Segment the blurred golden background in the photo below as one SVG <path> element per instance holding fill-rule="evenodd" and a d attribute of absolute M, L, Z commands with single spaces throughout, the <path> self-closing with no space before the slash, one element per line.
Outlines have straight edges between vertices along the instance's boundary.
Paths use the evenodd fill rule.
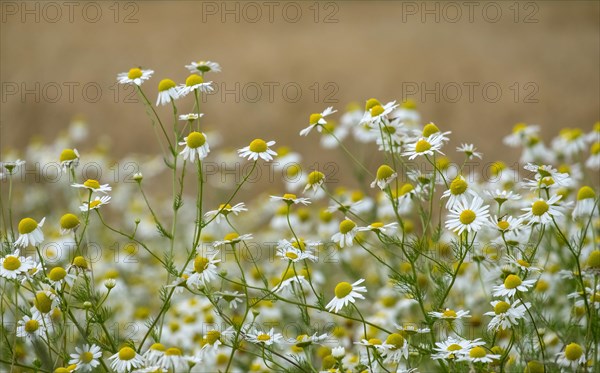
<path fill-rule="evenodd" d="M 551 138 L 562 126 L 580 127 L 587 132 L 600 117 L 600 3 L 596 1 L 514 2 L 404 2 L 381 1 L 293 2 L 215 2 L 173 1 L 19 2 L 3 1 L 0 43 L 2 92 L 1 115 L 1 152 L 21 149 L 34 137 L 50 141 L 76 116 L 83 116 L 91 127 L 90 147 L 102 135 L 110 137 L 115 158 L 130 153 L 155 153 L 158 148 L 143 106 L 130 101 L 131 89 L 116 86 L 116 74 L 135 66 L 153 69 L 156 75 L 142 86 L 154 103 L 158 81 L 167 76 L 181 83 L 189 73 L 183 66 L 197 60 L 219 61 L 224 72 L 208 75 L 220 90 L 203 102 L 204 123 L 223 132 L 226 145 L 239 149 L 256 136 L 279 141 L 305 153 L 307 164 L 326 153 L 328 158 L 336 158 L 335 151 L 312 151 L 319 143 L 315 134 L 301 139 L 297 132 L 306 126 L 309 114 L 331 106 L 343 110 L 348 103 L 375 97 L 383 101 L 414 99 L 425 121 L 434 121 L 441 129 L 453 131 L 453 142 L 473 142 L 490 162 L 496 156 L 516 160 L 499 141 L 518 121 L 541 124 L 545 140 Z M 191 110 L 192 97 L 181 102 L 181 113 Z M 169 106 L 158 111 L 170 119 Z"/>

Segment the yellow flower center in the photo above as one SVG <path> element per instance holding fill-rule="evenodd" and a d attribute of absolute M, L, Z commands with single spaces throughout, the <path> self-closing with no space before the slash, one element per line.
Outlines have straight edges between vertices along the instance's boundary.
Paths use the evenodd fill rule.
<path fill-rule="evenodd" d="M 204 134 L 199 132 L 194 131 L 189 134 L 186 138 L 186 145 L 190 148 L 195 149 L 204 145 L 206 141 L 206 138 Z"/>
<path fill-rule="evenodd" d="M 370 110 L 371 116 L 374 117 L 381 115 L 384 112 L 384 108 L 380 105 L 374 105 Z"/>
<path fill-rule="evenodd" d="M 345 234 L 349 232 L 356 227 L 356 224 L 352 221 L 348 219 L 346 219 L 342 221 L 339 226 L 339 229 L 342 234 Z"/>
<path fill-rule="evenodd" d="M 36 293 L 34 301 L 34 305 L 38 311 L 42 313 L 46 313 L 50 312 L 52 304 L 52 300 L 50 298 L 46 293 L 41 291 Z"/>
<path fill-rule="evenodd" d="M 408 183 L 406 183 L 400 188 L 399 193 L 400 196 L 403 196 L 413 191 L 414 190 L 414 186 L 412 184 Z"/>
<path fill-rule="evenodd" d="M 423 137 L 428 137 L 433 134 L 440 132 L 439 128 L 433 123 L 427 123 L 429 124 L 425 125 L 422 133 Z"/>
<path fill-rule="evenodd" d="M 73 265 L 74 265 L 80 268 L 86 269 L 87 267 L 87 263 L 86 259 L 82 256 L 76 256 L 73 261 Z"/>
<path fill-rule="evenodd" d="M 516 262 L 521 266 L 526 267 L 530 267 L 530 264 L 526 261 L 522 259 L 518 259 Z"/>
<path fill-rule="evenodd" d="M 160 343 L 154 343 L 150 348 L 151 350 L 158 351 L 165 351 L 166 349 L 164 345 Z"/>
<path fill-rule="evenodd" d="M 81 362 L 86 363 L 86 364 L 91 362 L 92 361 L 94 357 L 92 353 L 88 351 L 81 353 L 80 357 L 79 357 Z"/>
<path fill-rule="evenodd" d="M 141 69 L 139 68 L 133 68 L 129 70 L 128 74 L 128 78 L 131 80 L 133 80 L 142 77 L 143 74 Z"/>
<path fill-rule="evenodd" d="M 467 190 L 468 186 L 467 182 L 463 179 L 459 177 L 457 177 L 451 182 L 450 186 L 450 190 L 453 195 L 460 195 L 464 193 Z"/>
<path fill-rule="evenodd" d="M 373 229 L 378 229 L 383 228 L 384 224 L 381 222 L 375 222 L 371 224 L 370 223 L 370 227 Z"/>
<path fill-rule="evenodd" d="M 397 333 L 393 333 L 388 336 L 386 340 L 386 344 L 388 344 L 393 345 L 395 349 L 398 349 L 403 347 L 405 342 L 404 338 L 399 334 Z"/>
<path fill-rule="evenodd" d="M 298 257 L 298 255 L 296 253 L 292 252 L 286 252 L 285 256 L 290 259 L 293 260 L 297 259 Z"/>
<path fill-rule="evenodd" d="M 484 348 L 480 347 L 481 346 L 476 346 L 470 350 L 469 355 L 472 358 L 482 358 L 486 356 L 487 354 Z"/>
<path fill-rule="evenodd" d="M 596 197 L 594 190 L 590 187 L 588 186 L 584 186 L 579 189 L 577 196 L 577 200 L 592 199 Z"/>
<path fill-rule="evenodd" d="M 499 301 L 494 307 L 494 311 L 496 315 L 503 314 L 507 312 L 510 308 L 510 304 L 506 302 L 502 301 Z"/>
<path fill-rule="evenodd" d="M 65 149 L 61 152 L 59 160 L 61 162 L 67 161 L 71 161 L 77 159 L 77 156 L 74 150 L 72 149 Z"/>
<path fill-rule="evenodd" d="M 267 145 L 265 141 L 261 139 L 255 139 L 250 143 L 249 148 L 251 152 L 257 153 L 261 153 L 266 151 L 267 149 Z"/>
<path fill-rule="evenodd" d="M 34 319 L 31 319 L 24 323 L 24 328 L 27 333 L 32 333 L 38 330 L 39 328 L 39 323 L 38 321 Z"/>
<path fill-rule="evenodd" d="M 367 100 L 365 106 L 365 111 L 368 111 L 374 107 L 378 105 L 381 106 L 380 102 L 376 99 L 375 98 L 371 98 Z"/>
<path fill-rule="evenodd" d="M 289 200 L 293 200 L 297 198 L 298 197 L 294 194 L 287 193 L 283 195 L 283 198 Z"/>
<path fill-rule="evenodd" d="M 522 281 L 519 276 L 510 274 L 512 275 L 509 275 L 505 278 L 504 285 L 506 289 L 514 289 L 521 285 Z"/>
<path fill-rule="evenodd" d="M 395 173 L 393 169 L 387 165 L 381 165 L 378 169 L 376 174 L 376 178 L 379 180 L 386 180 L 391 177 Z"/>
<path fill-rule="evenodd" d="M 431 149 L 431 144 L 427 141 L 423 139 L 421 139 L 416 143 L 415 147 L 415 151 L 418 153 L 422 153 L 427 151 Z"/>
<path fill-rule="evenodd" d="M 334 291 L 335 295 L 338 299 L 341 299 L 345 297 L 350 294 L 353 289 L 352 285 L 350 283 L 346 282 L 341 282 L 336 285 L 336 286 Z"/>
<path fill-rule="evenodd" d="M 236 233 L 234 232 L 228 233 L 230 234 L 225 235 L 224 240 L 227 241 L 232 241 L 238 238 L 240 236 Z"/>
<path fill-rule="evenodd" d="M 181 356 L 182 354 L 181 350 L 177 348 L 173 347 L 170 348 L 169 348 L 165 351 L 165 355 L 170 356 Z"/>
<path fill-rule="evenodd" d="M 302 251 L 304 251 L 306 247 L 306 245 L 303 240 L 304 239 L 300 238 L 300 242 L 295 241 L 291 243 L 293 247 L 298 249 Z"/>
<path fill-rule="evenodd" d="M 401 107 L 408 110 L 415 110 L 416 108 L 416 103 L 415 101 L 411 99 L 407 99 L 402 102 Z"/>
<path fill-rule="evenodd" d="M 257 336 L 257 340 L 263 342 L 269 341 L 271 338 L 269 334 L 262 333 Z"/>
<path fill-rule="evenodd" d="M 545 177 L 541 179 L 540 184 L 544 185 L 545 186 L 550 186 L 554 184 L 555 182 L 553 178 L 551 177 Z"/>
<path fill-rule="evenodd" d="M 122 348 L 121 348 L 118 354 L 119 359 L 124 361 L 128 361 L 134 359 L 136 355 L 136 351 L 129 347 L 124 347 Z"/>
<path fill-rule="evenodd" d="M 593 144 L 590 149 L 591 154 L 594 155 L 600 154 L 600 142 L 597 142 Z"/>
<path fill-rule="evenodd" d="M 521 132 L 527 128 L 527 126 L 525 123 L 519 122 L 521 123 L 516 123 L 513 128 L 512 132 L 515 134 Z"/>
<path fill-rule="evenodd" d="M 510 226 L 511 225 L 507 222 L 509 221 L 502 220 L 497 223 L 497 227 L 501 230 L 503 231 L 507 230 Z"/>
<path fill-rule="evenodd" d="M 94 200 L 90 202 L 89 207 L 91 209 L 98 207 L 100 204 L 101 206 L 102 201 L 98 199 L 96 200 Z"/>
<path fill-rule="evenodd" d="M 590 253 L 590 254 L 586 262 L 587 266 L 593 268 L 600 268 L 600 250 L 595 250 Z"/>
<path fill-rule="evenodd" d="M 48 274 L 48 278 L 53 281 L 59 281 L 65 278 L 67 274 L 66 270 L 64 268 L 60 267 L 54 267 Z"/>
<path fill-rule="evenodd" d="M 469 225 L 470 224 L 476 219 L 476 215 L 474 211 L 468 209 L 464 209 L 461 213 L 459 217 L 460 222 L 465 225 Z"/>
<path fill-rule="evenodd" d="M 320 183 L 325 177 L 326 176 L 322 173 L 318 171 L 312 171 L 308 176 L 308 184 L 313 185 Z"/>
<path fill-rule="evenodd" d="M 3 262 L 3 268 L 9 271 L 13 271 L 19 268 L 20 268 L 21 264 L 20 260 L 17 257 L 13 256 L 7 256 Z"/>
<path fill-rule="evenodd" d="M 28 234 L 34 231 L 38 226 L 38 224 L 34 219 L 30 218 L 24 218 L 19 222 L 18 226 L 18 230 L 20 234 Z"/>
<path fill-rule="evenodd" d="M 158 91 L 161 92 L 166 91 L 175 87 L 176 87 L 176 83 L 173 80 L 169 79 L 164 79 L 160 81 L 158 87 Z"/>
<path fill-rule="evenodd" d="M 578 359 L 582 356 L 583 352 L 583 350 L 581 346 L 575 343 L 570 343 L 572 344 L 567 345 L 565 349 L 565 356 L 568 360 L 573 361 L 577 360 Z"/>
<path fill-rule="evenodd" d="M 206 337 L 207 342 L 212 345 L 213 344 L 219 340 L 221 336 L 221 334 L 219 331 L 215 330 L 212 330 L 207 332 Z"/>
<path fill-rule="evenodd" d="M 202 77 L 196 74 L 191 74 L 186 80 L 186 86 L 190 87 L 198 84 L 202 84 L 204 81 Z"/>
<path fill-rule="evenodd" d="M 448 309 L 444 311 L 442 315 L 447 318 L 455 318 L 457 317 L 457 313 L 453 310 L 452 309 Z"/>
<path fill-rule="evenodd" d="M 382 343 L 382 341 L 380 339 L 376 338 L 372 338 L 368 340 L 368 343 L 372 345 L 381 345 Z"/>
<path fill-rule="evenodd" d="M 82 184 L 86 187 L 92 189 L 99 189 L 100 187 L 100 185 L 98 181 L 93 179 L 88 179 Z"/>
<path fill-rule="evenodd" d="M 323 116 L 319 113 L 314 113 L 310 115 L 309 119 L 309 123 L 310 125 L 314 125 L 318 123 L 319 120 L 323 118 Z"/>
<path fill-rule="evenodd" d="M 80 222 L 77 216 L 73 214 L 69 213 L 67 213 L 62 216 L 60 220 L 60 224 L 61 228 L 66 229 L 72 229 L 76 227 L 80 224 Z"/>
<path fill-rule="evenodd" d="M 537 361 L 531 361 L 527 363 L 527 367 L 525 371 L 525 373 L 544 373 L 545 369 L 543 364 Z"/>
<path fill-rule="evenodd" d="M 535 201 L 532 205 L 532 214 L 536 216 L 541 216 L 544 214 L 549 210 L 549 206 L 546 202 L 542 200 L 537 200 L 539 201 Z"/>
<path fill-rule="evenodd" d="M 447 351 L 457 351 L 462 349 L 462 347 L 460 345 L 456 344 L 452 344 L 447 347 Z"/>
<path fill-rule="evenodd" d="M 202 273 L 207 267 L 209 263 L 209 259 L 205 257 L 197 256 L 194 261 L 194 269 L 196 273 Z"/>

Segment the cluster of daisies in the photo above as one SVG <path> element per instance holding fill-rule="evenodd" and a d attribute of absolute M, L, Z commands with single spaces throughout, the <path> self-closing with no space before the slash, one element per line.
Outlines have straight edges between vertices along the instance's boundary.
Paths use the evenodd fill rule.
<path fill-rule="evenodd" d="M 50 372 L 96 371 L 133 372 L 261 372 L 289 370 L 319 372 L 539 371 L 597 371 L 600 340 L 600 209 L 598 199 L 600 160 L 600 122 L 589 131 L 569 127 L 545 145 L 539 126 L 519 123 L 503 141 L 505 146 L 521 149 L 520 167 L 512 168 L 502 161 L 483 164 L 483 154 L 471 143 L 460 144 L 456 162 L 450 154 L 451 133 L 435 123 L 423 122 L 413 102 L 367 100 L 364 105 L 352 104 L 341 114 L 333 106 L 309 115 L 299 136 L 318 136 L 321 147 L 343 151 L 358 178 L 358 189 L 335 186 L 326 170 L 302 166 L 302 153 L 259 137 L 235 152 L 219 147 L 218 134 L 200 125 L 199 96 L 214 89 L 205 75 L 222 70 L 217 62 L 201 61 L 185 65 L 191 74 L 182 85 L 166 78 L 159 82 L 156 106 L 171 105 L 177 114 L 187 95 L 194 98 L 190 112 L 174 117 L 173 130 L 168 130 L 142 89 L 155 71 L 135 67 L 117 76 L 118 83 L 135 86 L 168 153 L 140 163 L 129 184 L 110 185 L 78 175 L 87 159 L 109 164 L 108 154 L 81 153 L 73 147 L 84 131 L 80 128 L 47 148 L 35 148 L 25 157 L 37 161 L 57 160 L 67 182 L 45 185 L 41 193 L 14 190 L 25 161 L 2 162 L 0 178 L 12 191 L 2 195 L 2 246 L 1 259 L 3 336 L 8 347 L 0 353 L 1 369 Z M 249 160 L 251 165 L 233 187 L 204 178 L 202 166 L 207 157 L 231 161 Z M 250 201 L 240 202 L 239 192 L 265 161 L 283 174 L 281 185 L 270 185 Z M 161 185 L 165 166 L 172 172 L 173 198 L 151 198 L 151 185 Z M 183 178 L 197 179 L 194 191 Z M 187 161 L 197 169 L 186 170 Z"/>

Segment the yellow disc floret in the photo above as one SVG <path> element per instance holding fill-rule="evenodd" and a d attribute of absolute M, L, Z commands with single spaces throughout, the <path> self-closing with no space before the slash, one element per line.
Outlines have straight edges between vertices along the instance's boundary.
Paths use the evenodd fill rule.
<path fill-rule="evenodd" d="M 257 153 L 261 153 L 266 151 L 267 149 L 267 145 L 265 141 L 261 139 L 254 139 L 250 144 L 248 149 L 252 152 Z"/>
<path fill-rule="evenodd" d="M 19 222 L 18 226 L 18 230 L 20 234 L 28 234 L 34 231 L 38 226 L 38 224 L 34 219 L 30 218 L 24 218 Z"/>
<path fill-rule="evenodd" d="M 348 295 L 352 292 L 353 288 L 351 284 L 347 282 L 341 282 L 336 285 L 334 292 L 336 297 L 340 299 L 342 299 Z"/>
<path fill-rule="evenodd" d="M 199 132 L 194 131 L 189 134 L 186 138 L 186 144 L 188 147 L 193 149 L 198 148 L 204 145 L 206 141 L 206 138 L 204 134 Z"/>

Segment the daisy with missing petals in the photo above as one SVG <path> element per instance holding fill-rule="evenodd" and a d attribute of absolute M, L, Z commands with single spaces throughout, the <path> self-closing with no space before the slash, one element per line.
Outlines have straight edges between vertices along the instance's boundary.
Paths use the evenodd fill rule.
<path fill-rule="evenodd" d="M 277 155 L 277 153 L 269 148 L 277 142 L 273 141 L 266 142 L 261 139 L 254 139 L 249 146 L 243 148 L 238 150 L 239 156 L 243 158 L 248 158 L 248 160 L 252 160 L 256 161 L 259 157 L 266 161 L 274 160 L 272 156 Z"/>
<path fill-rule="evenodd" d="M 451 336 L 446 341 L 440 342 L 436 342 L 436 347 L 433 349 L 438 352 L 430 357 L 436 360 L 442 359 L 447 360 L 453 360 L 462 355 L 466 354 L 471 348 L 477 346 L 482 345 L 486 342 L 481 341 L 478 339 L 472 341 L 464 339 L 458 339 Z"/>
<path fill-rule="evenodd" d="M 313 189 L 313 192 L 317 192 L 318 188 L 325 182 L 325 176 L 322 172 L 318 171 L 312 171 L 308 176 L 307 180 L 307 184 L 304 189 L 304 193 L 305 192 L 309 189 Z"/>
<path fill-rule="evenodd" d="M 113 189 L 108 185 L 110 184 L 103 184 L 101 185 L 98 180 L 92 179 L 88 179 L 82 184 L 75 183 L 71 185 L 72 187 L 79 188 L 84 188 L 90 190 L 88 191 L 96 192 L 100 192 L 105 194 Z"/>
<path fill-rule="evenodd" d="M 493 287 L 493 296 L 498 297 L 513 297 L 517 291 L 522 292 L 526 292 L 538 281 L 534 279 L 530 280 L 522 280 L 518 275 L 510 274 L 504 280 L 503 284 Z"/>
<path fill-rule="evenodd" d="M 204 116 L 204 114 L 203 113 L 197 114 L 199 113 L 189 113 L 187 114 L 183 114 L 178 116 L 179 120 L 183 121 L 187 121 L 192 122 Z"/>
<path fill-rule="evenodd" d="M 116 371 L 120 372 L 124 372 L 132 370 L 132 369 L 141 367 L 144 363 L 143 357 L 136 352 L 133 348 L 127 346 L 122 348 L 115 354 L 108 359 L 111 360 L 111 368 Z"/>
<path fill-rule="evenodd" d="M 519 230 L 522 224 L 522 220 L 518 218 L 514 218 L 513 216 L 506 216 L 499 218 L 495 215 L 489 218 L 489 226 L 497 230 L 502 233 L 506 233 Z"/>
<path fill-rule="evenodd" d="M 229 244 L 233 245 L 239 242 L 249 240 L 253 238 L 252 234 L 245 234 L 241 235 L 241 236 L 234 232 L 225 235 L 223 240 L 213 242 L 213 247 L 218 247 L 224 245 Z"/>
<path fill-rule="evenodd" d="M 74 364 L 77 366 L 76 371 L 90 372 L 101 363 L 97 360 L 102 356 L 102 352 L 100 347 L 96 345 L 92 344 L 91 347 L 89 344 L 85 344 L 83 348 L 75 347 L 76 353 L 70 354 L 71 359 L 68 364 Z"/>
<path fill-rule="evenodd" d="M 579 190 L 577 194 L 577 201 L 574 209 L 572 212 L 572 218 L 575 220 L 579 218 L 585 218 L 591 216 L 594 210 L 595 205 L 596 193 L 591 187 L 587 186 L 582 186 Z"/>
<path fill-rule="evenodd" d="M 358 231 L 370 231 L 374 232 L 378 234 L 380 233 L 387 234 L 388 231 L 392 231 L 396 230 L 398 224 L 397 222 L 393 222 L 388 224 L 384 224 L 381 222 L 375 222 L 365 227 L 360 227 L 359 226 Z"/>
<path fill-rule="evenodd" d="M 360 124 L 366 124 L 370 125 L 374 123 L 379 123 L 382 119 L 387 117 L 398 105 L 395 100 L 384 105 L 380 105 L 382 104 L 376 99 L 372 98 L 367 101 L 365 107 L 365 112 L 361 120 Z"/>
<path fill-rule="evenodd" d="M 385 357 L 384 363 L 398 363 L 403 358 L 408 360 L 409 352 L 408 347 L 408 343 L 403 336 L 397 333 L 391 333 L 387 338 L 385 342 L 382 346 L 382 353 Z"/>
<path fill-rule="evenodd" d="M 2 258 L 0 258 L 0 277 L 3 277 L 7 279 L 16 279 L 19 275 L 23 274 L 27 274 L 28 271 L 36 267 L 35 263 L 31 257 L 27 257 L 19 256 L 20 250 L 16 249 L 13 254 L 9 254 Z"/>
<path fill-rule="evenodd" d="M 446 310 L 442 312 L 429 312 L 429 315 L 433 317 L 438 319 L 449 320 L 458 320 L 464 318 L 468 318 L 472 316 L 468 314 L 471 311 L 467 311 L 461 310 L 457 311 L 451 310 L 453 309 L 446 308 Z"/>
<path fill-rule="evenodd" d="M 314 127 L 317 127 L 317 129 L 320 133 L 322 130 L 322 126 L 328 123 L 324 118 L 338 111 L 333 109 L 333 107 L 328 107 L 321 113 L 314 113 L 310 115 L 309 122 L 309 126 L 300 131 L 300 136 L 307 136 Z"/>
<path fill-rule="evenodd" d="M 17 247 L 25 248 L 30 245 L 35 246 L 39 244 L 44 240 L 44 236 L 41 228 L 45 221 L 45 216 L 39 223 L 31 218 L 25 218 L 20 221 L 18 225 L 18 229 L 19 235 L 18 239 L 14 242 L 14 246 Z"/>
<path fill-rule="evenodd" d="M 388 165 L 381 165 L 377 171 L 375 180 L 369 185 L 373 188 L 377 185 L 382 191 L 397 177 L 397 173 Z"/>
<path fill-rule="evenodd" d="M 204 214 L 205 218 L 210 219 L 216 216 L 215 221 L 220 224 L 221 220 L 221 216 L 227 216 L 231 213 L 237 215 L 241 212 L 248 211 L 243 202 L 242 202 L 232 206 L 229 204 L 221 204 L 218 209 L 209 211 Z"/>
<path fill-rule="evenodd" d="M 472 197 L 477 197 L 477 193 L 471 188 L 469 184 L 463 176 L 459 175 L 451 182 L 448 190 L 443 193 L 442 198 L 449 198 L 446 204 L 446 208 L 453 209 L 460 201 L 464 204 L 468 203 L 468 194 Z"/>
<path fill-rule="evenodd" d="M 153 70 L 136 68 L 132 68 L 127 72 L 119 73 L 117 76 L 117 80 L 119 84 L 134 84 L 139 86 L 146 80 L 150 79 L 150 78 L 154 72 Z"/>
<path fill-rule="evenodd" d="M 549 200 L 545 200 L 540 198 L 533 202 L 530 207 L 524 208 L 521 210 L 527 212 L 519 217 L 522 219 L 529 222 L 526 224 L 530 225 L 535 223 L 546 224 L 552 222 L 553 217 L 561 216 L 563 215 L 558 206 L 554 206 L 562 197 L 562 195 L 553 195 Z"/>
<path fill-rule="evenodd" d="M 200 61 L 196 62 L 192 62 L 188 65 L 184 65 L 190 72 L 191 73 L 195 73 L 199 72 L 203 74 L 203 73 L 210 72 L 221 72 L 221 68 L 219 64 L 215 62 L 209 61 Z"/>
<path fill-rule="evenodd" d="M 514 201 L 522 199 L 520 195 L 511 191 L 501 190 L 497 189 L 494 191 L 485 190 L 484 194 L 486 194 L 493 199 L 500 205 L 509 200 L 510 200 Z"/>
<path fill-rule="evenodd" d="M 186 281 L 187 286 L 191 287 L 196 288 L 203 286 L 217 276 L 217 268 L 216 264 L 222 261 L 218 259 L 214 259 L 217 254 L 216 252 L 210 257 L 204 257 L 199 255 L 194 259 L 193 266 L 193 270 L 189 276 Z"/>
<path fill-rule="evenodd" d="M 60 219 L 60 230 L 62 235 L 68 234 L 74 232 L 80 225 L 80 221 L 79 219 L 76 215 L 69 213 L 63 215 Z"/>
<path fill-rule="evenodd" d="M 89 202 L 89 206 L 87 202 L 83 202 L 83 204 L 79 207 L 81 211 L 89 211 L 94 209 L 98 209 L 100 206 L 108 204 L 110 202 L 111 198 L 110 196 L 104 196 L 100 197 L 95 197 L 95 199 Z"/>
<path fill-rule="evenodd" d="M 456 150 L 465 154 L 468 160 L 470 160 L 474 158 L 475 157 L 481 159 L 482 159 L 482 154 L 478 152 L 476 152 L 477 149 L 475 148 L 473 144 L 462 144 L 461 147 L 457 147 Z"/>
<path fill-rule="evenodd" d="M 179 98 L 179 91 L 176 84 L 173 80 L 169 79 L 164 79 L 159 82 L 158 88 L 158 92 L 159 92 L 157 97 L 156 106 L 169 104 L 170 102 Z"/>
<path fill-rule="evenodd" d="M 310 198 L 298 198 L 295 194 L 291 194 L 287 193 L 282 196 L 270 196 L 270 198 L 274 200 L 283 201 L 287 204 L 289 205 L 294 204 L 300 204 L 307 205 L 311 203 L 309 199 Z"/>
<path fill-rule="evenodd" d="M 446 228 L 458 233 L 459 235 L 466 231 L 470 233 L 479 231 L 486 222 L 489 217 L 488 207 L 487 205 L 483 206 L 483 199 L 476 197 L 471 201 L 470 205 L 461 201 L 459 201 L 455 207 L 451 209 L 446 222 Z"/>
<path fill-rule="evenodd" d="M 194 163 L 197 159 L 201 160 L 207 157 L 207 156 L 210 151 L 205 133 L 193 131 L 186 137 L 185 137 L 183 142 L 179 142 L 179 145 L 185 145 L 185 148 L 179 153 L 184 160 L 188 160 Z"/>
<path fill-rule="evenodd" d="M 78 149 L 64 149 L 61 153 L 59 159 L 59 161 L 61 165 L 62 170 L 65 171 L 78 165 L 80 156 L 77 150 Z"/>
<path fill-rule="evenodd" d="M 526 311 L 530 306 L 530 303 L 523 304 L 520 299 L 515 300 L 511 305 L 510 300 L 506 299 L 503 301 L 492 301 L 491 304 L 494 310 L 484 314 L 484 315 L 493 316 L 493 318 L 488 325 L 488 330 L 498 332 L 496 331 L 508 329 L 519 324 L 520 320 L 524 319 Z"/>
<path fill-rule="evenodd" d="M 425 155 L 433 156 L 435 151 L 440 154 L 445 154 L 440 151 L 443 144 L 441 137 L 435 134 L 426 138 L 424 137 L 420 137 L 410 143 L 406 144 L 407 151 L 403 152 L 402 155 L 408 157 L 409 161 L 419 156 Z"/>
<path fill-rule="evenodd" d="M 213 81 L 205 82 L 202 76 L 195 74 L 193 74 L 187 77 L 185 84 L 179 85 L 177 93 L 179 97 L 184 97 L 190 93 L 196 91 L 196 90 L 200 92 L 207 93 L 212 92 L 213 88 L 211 85 Z"/>
<path fill-rule="evenodd" d="M 572 369 L 576 369 L 580 366 L 586 363 L 585 355 L 583 349 L 579 344 L 575 343 L 571 343 L 566 346 L 564 351 L 561 352 L 556 355 L 558 359 L 557 361 L 559 365 L 563 367 L 567 367 Z"/>
<path fill-rule="evenodd" d="M 343 248 L 347 246 L 351 246 L 355 237 L 358 232 L 357 224 L 347 218 L 339 224 L 339 232 L 335 233 L 332 237 L 332 241 L 339 244 L 340 247 Z"/>
<path fill-rule="evenodd" d="M 474 363 L 490 363 L 494 360 L 499 360 L 502 355 L 494 354 L 488 354 L 488 351 L 484 348 L 480 346 L 475 346 L 470 349 L 468 353 L 459 356 L 457 361 L 468 361 Z"/>
<path fill-rule="evenodd" d="M 302 244 L 303 249 L 299 249 L 298 245 L 294 246 L 295 240 L 293 243 L 288 241 L 284 239 L 279 241 L 277 247 L 277 256 L 284 260 L 288 260 L 295 263 L 296 262 L 306 259 L 316 262 L 318 258 L 313 254 L 312 247 Z"/>
<path fill-rule="evenodd" d="M 26 315 L 22 319 L 18 321 L 17 326 L 16 337 L 27 337 L 33 339 L 44 335 L 46 330 L 45 323 L 41 314 L 37 313 L 32 315 L 32 318 Z"/>
<path fill-rule="evenodd" d="M 359 279 L 359 280 L 351 284 L 347 282 L 341 282 L 337 284 L 334 291 L 335 297 L 327 304 L 326 309 L 330 312 L 336 313 L 344 307 L 351 303 L 355 303 L 355 299 L 366 299 L 359 293 L 366 293 L 367 291 L 366 287 L 362 286 L 357 286 L 365 281 L 364 279 Z"/>
<path fill-rule="evenodd" d="M 278 333 L 275 333 L 272 327 L 268 332 L 264 332 L 256 329 L 253 331 L 246 334 L 245 337 L 249 342 L 257 344 L 261 344 L 269 346 L 276 343 L 280 342 L 283 338 L 282 334 Z"/>

